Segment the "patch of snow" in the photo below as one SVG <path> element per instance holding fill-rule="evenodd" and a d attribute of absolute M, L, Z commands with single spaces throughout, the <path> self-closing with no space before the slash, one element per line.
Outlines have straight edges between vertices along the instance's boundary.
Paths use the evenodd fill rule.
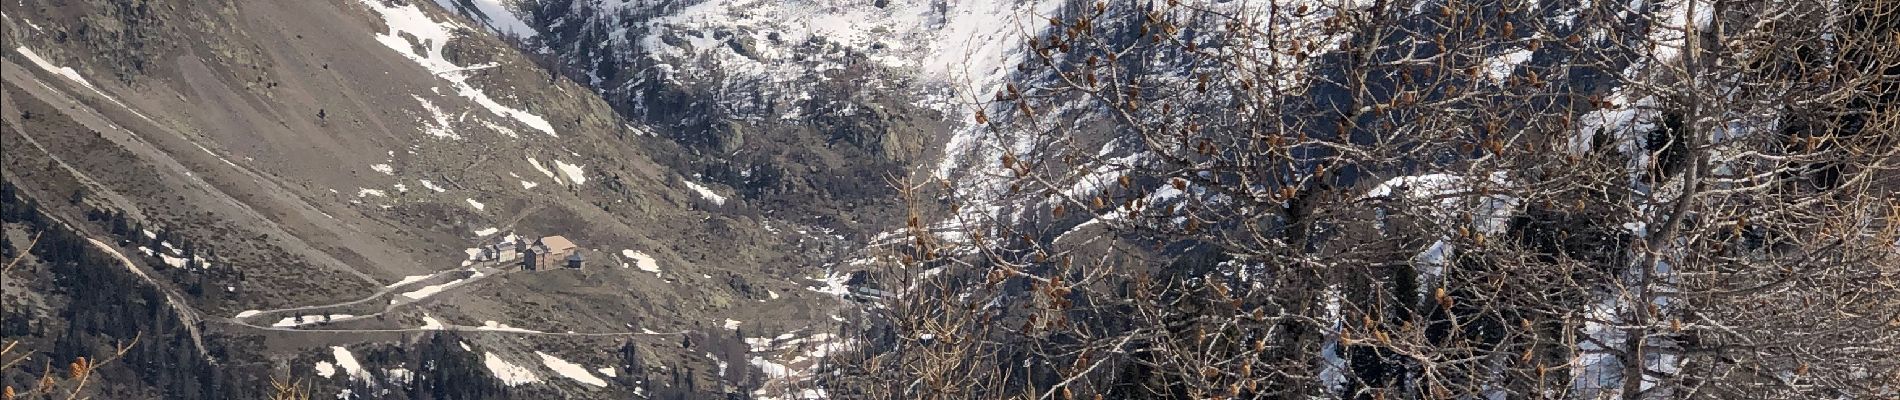
<path fill-rule="evenodd" d="M 474 14 L 469 16 L 479 20 L 490 29 L 506 36 L 516 36 L 524 39 L 534 37 L 538 34 L 530 25 L 524 22 L 510 7 L 505 0 L 471 0 L 466 3 L 473 7 Z M 447 9 L 459 9 L 462 4 L 452 0 L 436 0 L 436 3 Z"/>
<path fill-rule="evenodd" d="M 742 325 L 742 321 L 731 319 L 726 319 L 724 322 L 723 327 L 728 330 L 736 330 Z"/>
<path fill-rule="evenodd" d="M 414 372 L 404 368 L 398 368 L 385 369 L 385 375 L 390 383 L 398 385 L 406 385 L 414 381 Z"/>
<path fill-rule="evenodd" d="M 471 71 L 492 67 L 493 64 L 466 67 L 456 65 L 443 57 L 442 48 L 462 27 L 457 24 L 436 22 L 414 4 L 392 5 L 378 0 L 359 0 L 359 2 L 380 15 L 388 27 L 388 32 L 375 34 L 375 41 L 409 59 L 438 77 L 447 81 L 457 94 L 498 116 L 513 119 L 525 126 L 542 131 L 548 135 L 558 137 L 551 124 L 542 117 L 528 112 L 503 105 L 467 81 Z M 411 42 L 411 38 L 420 43 L 421 51 Z"/>
<path fill-rule="evenodd" d="M 419 103 L 423 110 L 429 114 L 427 119 L 421 121 L 420 125 L 425 133 L 438 138 L 461 140 L 461 136 L 450 129 L 451 123 L 450 115 L 430 101 L 420 96 L 412 95 Z"/>
<path fill-rule="evenodd" d="M 499 228 L 489 227 L 491 228 L 479 229 L 474 231 L 475 234 L 480 237 L 485 237 L 499 232 Z"/>
<path fill-rule="evenodd" d="M 818 281 L 824 283 L 824 287 L 807 287 L 807 290 L 842 297 L 850 292 L 844 283 L 849 279 L 848 275 L 832 273 L 828 272 L 826 277 L 822 278 L 813 278 L 812 280 Z"/>
<path fill-rule="evenodd" d="M 540 331 L 532 330 L 513 327 L 506 324 L 502 324 L 491 320 L 484 322 L 483 326 L 477 328 L 478 330 L 499 331 L 529 333 L 543 333 Z"/>
<path fill-rule="evenodd" d="M 189 260 L 187 258 L 170 256 L 166 254 L 160 253 L 159 256 L 164 263 L 175 268 L 182 268 L 186 266 Z"/>
<path fill-rule="evenodd" d="M 292 327 L 313 324 L 322 322 L 326 320 L 325 316 L 319 315 L 299 315 L 291 317 L 284 317 L 277 322 L 272 324 L 272 327 Z M 327 316 L 327 320 L 334 321 L 355 317 L 350 314 L 331 314 Z M 303 322 L 297 322 L 300 317 Z"/>
<path fill-rule="evenodd" d="M 525 190 L 532 189 L 538 185 L 538 184 L 530 181 L 524 180 L 519 181 Z"/>
<path fill-rule="evenodd" d="M 612 367 L 602 367 L 595 370 L 601 374 L 609 378 L 617 378 L 616 370 Z"/>
<path fill-rule="evenodd" d="M 418 180 L 419 183 L 426 188 L 439 193 L 447 191 L 443 188 L 436 185 L 432 182 L 428 180 Z"/>
<path fill-rule="evenodd" d="M 357 197 L 365 197 L 369 196 L 382 197 L 386 197 L 386 192 L 382 190 L 378 189 L 359 188 L 357 193 Z"/>
<path fill-rule="evenodd" d="M 388 164 L 374 164 L 369 167 L 373 170 L 387 175 L 394 175 L 394 170 L 392 166 Z"/>
<path fill-rule="evenodd" d="M 539 378 L 529 369 L 518 366 L 503 359 L 491 352 L 484 352 L 484 364 L 496 378 L 500 380 L 507 386 L 518 386 L 524 384 L 541 382 Z"/>
<path fill-rule="evenodd" d="M 413 300 L 419 300 L 439 293 L 446 288 L 463 283 L 467 279 L 457 279 L 446 283 L 426 286 L 414 291 L 406 292 L 399 295 L 409 298 Z"/>
<path fill-rule="evenodd" d="M 537 351 L 536 353 L 547 367 L 564 377 L 587 384 L 599 387 L 606 387 L 608 383 L 590 373 L 583 366 L 569 362 L 548 354 Z"/>
<path fill-rule="evenodd" d="M 340 346 L 332 346 L 331 349 L 336 362 L 337 366 L 342 368 L 348 376 L 355 380 L 367 381 L 371 378 L 368 372 L 364 370 L 349 350 Z"/>
<path fill-rule="evenodd" d="M 434 318 L 425 314 L 422 318 L 425 323 L 418 329 L 437 330 L 442 330 L 446 329 L 446 325 Z"/>
<path fill-rule="evenodd" d="M 705 199 L 721 206 L 726 200 L 725 196 L 720 195 L 708 188 L 688 180 L 682 180 L 683 183 L 690 189 L 696 192 Z"/>
<path fill-rule="evenodd" d="M 336 371 L 335 365 L 328 361 L 319 361 L 315 363 L 314 368 L 318 375 L 325 378 L 330 378 L 334 376 Z"/>
<path fill-rule="evenodd" d="M 397 183 L 391 186 L 399 192 L 407 192 L 407 186 L 402 183 Z"/>
<path fill-rule="evenodd" d="M 471 207 L 479 211 L 485 210 L 485 204 L 479 202 L 472 198 L 467 198 L 466 201 Z"/>
<path fill-rule="evenodd" d="M 56 66 L 28 48 L 24 46 L 16 47 L 16 51 L 23 55 L 31 62 L 37 66 L 47 71 L 63 77 L 103 95 L 104 93 L 88 81 L 73 68 Z"/>
<path fill-rule="evenodd" d="M 527 161 L 538 171 L 551 178 L 559 180 L 554 172 L 546 167 L 533 157 L 526 157 Z"/>
<path fill-rule="evenodd" d="M 247 310 L 239 313 L 234 317 L 239 319 L 246 318 L 260 314 L 262 312 L 259 310 Z"/>
<path fill-rule="evenodd" d="M 579 165 L 571 164 L 558 160 L 554 161 L 556 168 L 560 170 L 568 179 L 573 185 L 578 186 L 584 184 L 586 180 L 583 167 Z"/>
<path fill-rule="evenodd" d="M 1517 49 L 1485 60 L 1485 70 L 1488 76 L 1495 82 L 1500 84 L 1513 73 L 1516 67 L 1531 59 L 1534 51 L 1527 49 Z"/>
<path fill-rule="evenodd" d="M 407 276 L 396 282 L 385 286 L 387 287 L 395 287 L 423 280 L 435 275 L 413 275 L 411 276 Z"/>
<path fill-rule="evenodd" d="M 657 273 L 661 272 L 654 258 L 644 253 L 627 249 L 622 251 L 621 254 L 626 257 L 635 261 L 634 265 L 640 270 L 648 272 Z"/>

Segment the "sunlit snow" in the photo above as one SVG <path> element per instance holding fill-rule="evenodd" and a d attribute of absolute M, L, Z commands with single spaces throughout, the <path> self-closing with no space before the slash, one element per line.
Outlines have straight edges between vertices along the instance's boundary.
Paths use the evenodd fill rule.
<path fill-rule="evenodd" d="M 571 164 L 558 160 L 554 160 L 555 165 L 573 185 L 578 186 L 584 184 L 586 180 L 584 173 L 584 169 L 579 165 Z"/>
<path fill-rule="evenodd" d="M 508 386 L 517 386 L 530 383 L 536 383 L 541 380 L 529 369 L 518 366 L 503 359 L 491 352 L 484 352 L 484 364 L 494 376 Z"/>
<path fill-rule="evenodd" d="M 584 367 L 542 352 L 537 351 L 536 353 L 541 359 L 545 366 L 564 377 L 587 384 L 599 387 L 603 387 L 607 386 L 607 382 L 593 375 Z"/>
<path fill-rule="evenodd" d="M 706 187 L 690 181 L 682 180 L 683 183 L 690 189 L 694 191 L 707 200 L 719 205 L 723 205 L 726 200 L 724 196 L 720 195 Z"/>

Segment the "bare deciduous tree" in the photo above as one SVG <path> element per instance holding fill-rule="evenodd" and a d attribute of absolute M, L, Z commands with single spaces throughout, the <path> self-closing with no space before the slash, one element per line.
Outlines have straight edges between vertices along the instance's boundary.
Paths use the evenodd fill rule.
<path fill-rule="evenodd" d="M 904 192 L 916 210 L 879 281 L 897 295 L 880 300 L 880 321 L 852 362 L 838 362 L 826 383 L 834 396 L 874 398 L 1566 398 L 1882 398 L 1900 395 L 1900 114 L 1900 13 L 1886 0 L 1440 1 L 1170 1 L 1141 4 L 1072 2 L 1032 39 L 1016 78 L 973 107 L 987 134 L 983 174 L 921 178 Z"/>

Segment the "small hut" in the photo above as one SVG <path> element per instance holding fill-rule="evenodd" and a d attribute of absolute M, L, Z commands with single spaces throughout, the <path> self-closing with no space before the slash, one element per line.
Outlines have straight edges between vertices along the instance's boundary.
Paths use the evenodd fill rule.
<path fill-rule="evenodd" d="M 584 258 L 581 253 L 577 251 L 573 251 L 567 256 L 565 266 L 570 269 L 582 269 L 584 262 Z"/>

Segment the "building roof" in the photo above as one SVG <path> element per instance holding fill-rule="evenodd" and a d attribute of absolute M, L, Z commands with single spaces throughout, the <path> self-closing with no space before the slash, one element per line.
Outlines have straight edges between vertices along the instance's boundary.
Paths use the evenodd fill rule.
<path fill-rule="evenodd" d="M 563 237 L 557 235 L 555 236 L 548 236 L 540 239 L 540 243 L 547 247 L 552 252 L 563 252 L 575 249 L 577 247 L 574 243 Z"/>

